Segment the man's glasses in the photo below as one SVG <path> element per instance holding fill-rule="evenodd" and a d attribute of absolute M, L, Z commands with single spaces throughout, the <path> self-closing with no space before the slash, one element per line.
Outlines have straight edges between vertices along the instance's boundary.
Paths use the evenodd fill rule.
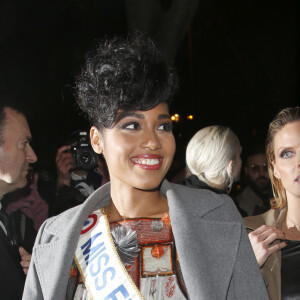
<path fill-rule="evenodd" d="M 260 165 L 256 164 L 248 164 L 248 166 L 251 170 L 252 172 L 257 173 L 261 171 L 262 170 L 264 172 L 268 172 L 268 168 L 267 164 Z"/>

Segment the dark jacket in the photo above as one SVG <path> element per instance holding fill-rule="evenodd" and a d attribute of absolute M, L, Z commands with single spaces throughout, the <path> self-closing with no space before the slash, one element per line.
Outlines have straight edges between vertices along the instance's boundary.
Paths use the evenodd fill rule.
<path fill-rule="evenodd" d="M 25 280 L 25 275 L 22 268 L 20 264 L 20 256 L 17 247 L 12 245 L 9 238 L 6 235 L 1 226 L 0 227 L 0 296 L 1 300 L 18 300 L 22 298 L 22 296 Z"/>
<path fill-rule="evenodd" d="M 223 190 L 217 189 L 210 186 L 204 182 L 200 180 L 199 179 L 196 175 L 191 175 L 183 181 L 182 184 L 188 187 L 200 189 L 204 189 L 209 190 L 218 194 L 228 194 Z"/>

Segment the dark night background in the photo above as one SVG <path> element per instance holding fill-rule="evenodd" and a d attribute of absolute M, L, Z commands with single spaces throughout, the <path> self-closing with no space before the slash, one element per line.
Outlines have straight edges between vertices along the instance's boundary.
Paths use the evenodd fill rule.
<path fill-rule="evenodd" d="M 181 83 L 171 113 L 179 113 L 182 117 L 180 122 L 176 123 L 174 131 L 177 141 L 177 157 L 178 164 L 173 167 L 176 172 L 184 165 L 184 154 L 187 141 L 196 131 L 205 126 L 217 124 L 230 126 L 239 137 L 244 148 L 255 139 L 263 139 L 269 122 L 280 109 L 289 106 L 299 105 L 299 28 L 297 18 L 299 14 L 299 1 L 260 1 L 213 0 L 199 2 L 191 23 L 179 44 L 174 61 L 180 75 Z M 0 88 L 26 105 L 30 112 L 29 120 L 33 138 L 33 146 L 39 158 L 38 167 L 55 172 L 54 160 L 56 151 L 68 134 L 79 128 L 88 129 L 89 125 L 75 108 L 73 95 L 74 77 L 79 71 L 86 52 L 94 45 L 97 40 L 117 34 L 127 34 L 130 22 L 125 0 L 54 0 L 50 1 L 40 0 L 0 0 Z M 166 12 L 173 4 L 172 0 L 152 0 L 160 3 Z M 194 120 L 190 121 L 185 118 L 190 114 L 194 114 Z M 145 14 L 151 19 L 151 13 L 145 7 Z"/>

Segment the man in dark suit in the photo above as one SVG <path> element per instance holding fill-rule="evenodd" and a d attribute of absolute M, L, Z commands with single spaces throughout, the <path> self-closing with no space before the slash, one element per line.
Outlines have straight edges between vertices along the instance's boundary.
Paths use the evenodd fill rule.
<path fill-rule="evenodd" d="M 27 183 L 27 175 L 30 163 L 36 162 L 37 158 L 33 150 L 30 145 L 31 133 L 26 118 L 23 113 L 8 104 L 4 104 L 1 99 L 0 110 L 0 297 L 2 300 L 11 299 L 17 300 L 22 298 L 25 279 L 25 275 L 28 269 L 31 256 L 24 248 L 18 246 L 14 237 L 13 230 L 8 217 L 2 208 L 1 201 L 5 195 L 19 188 L 24 187 Z"/>

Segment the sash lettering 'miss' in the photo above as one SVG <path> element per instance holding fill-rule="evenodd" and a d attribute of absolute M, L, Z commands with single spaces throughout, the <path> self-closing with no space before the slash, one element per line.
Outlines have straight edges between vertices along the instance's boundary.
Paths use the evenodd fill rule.
<path fill-rule="evenodd" d="M 108 284 L 108 280 L 112 282 L 116 275 L 116 271 L 114 267 L 108 265 L 110 260 L 110 256 L 106 249 L 105 243 L 98 238 L 102 235 L 102 231 L 92 236 L 86 243 L 81 246 L 81 250 L 83 250 L 83 256 L 87 266 L 87 272 L 90 276 L 95 277 L 94 284 L 95 289 L 99 291 L 105 288 Z M 122 294 L 122 299 L 126 299 L 130 300 L 128 290 L 121 284 L 111 292 L 103 299 L 107 300 L 111 299 L 113 300 L 117 300 L 117 294 Z"/>

